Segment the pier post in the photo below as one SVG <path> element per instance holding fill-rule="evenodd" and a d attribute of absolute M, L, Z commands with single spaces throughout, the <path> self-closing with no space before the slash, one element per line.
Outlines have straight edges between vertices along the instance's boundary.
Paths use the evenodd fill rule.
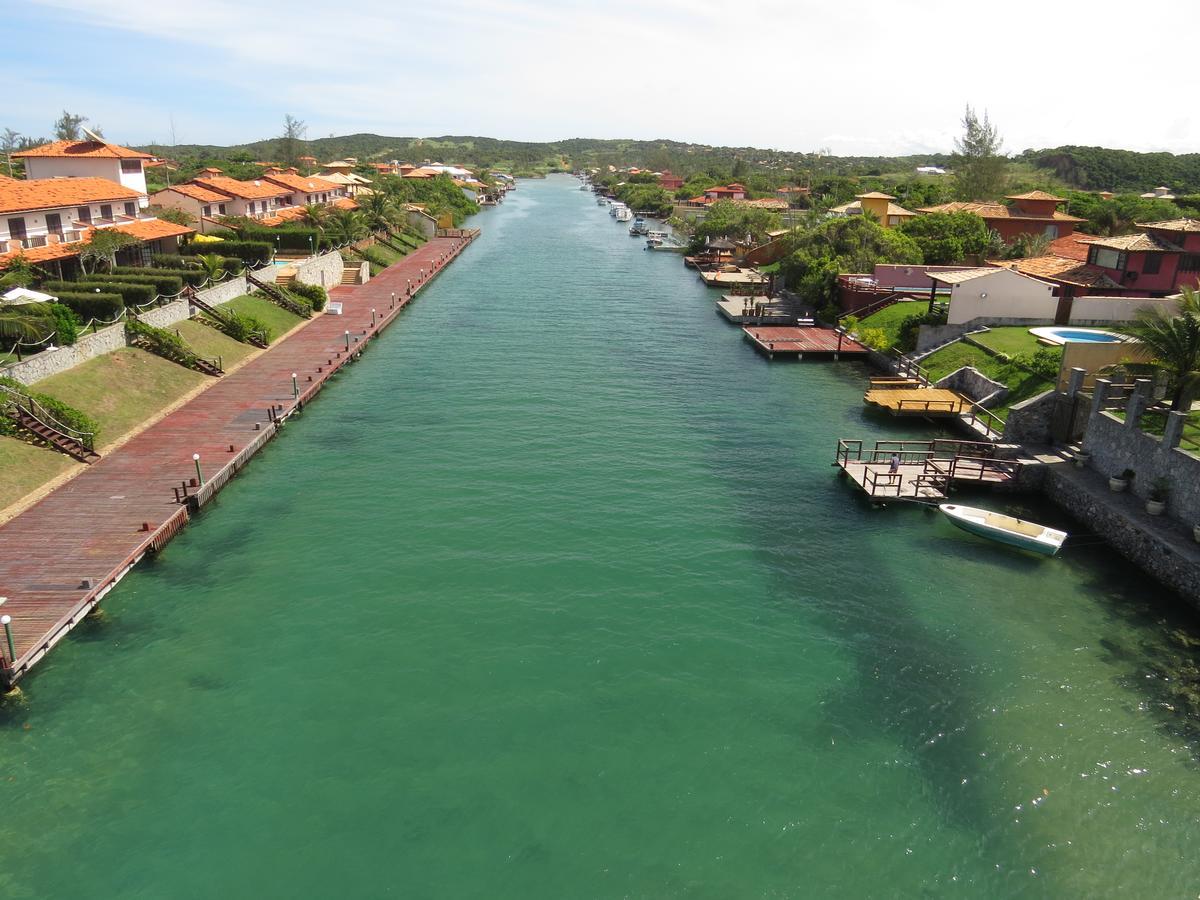
<path fill-rule="evenodd" d="M 1084 380 L 1087 374 L 1085 369 L 1080 367 L 1073 367 L 1069 373 L 1066 394 L 1072 398 L 1083 388 Z"/>
<path fill-rule="evenodd" d="M 0 624 L 3 624 L 8 650 L 10 667 L 15 664 L 16 658 L 14 644 L 11 627 L 11 616 L 6 614 L 0 617 Z"/>
<path fill-rule="evenodd" d="M 1102 378 L 1097 378 L 1094 385 L 1092 408 L 1092 414 L 1095 414 L 1105 409 L 1105 407 L 1109 398 L 1112 385 L 1111 380 Z"/>
<path fill-rule="evenodd" d="M 1160 445 L 1163 450 L 1173 449 L 1179 446 L 1182 437 L 1183 429 L 1188 417 L 1187 412 L 1173 411 L 1168 415 Z"/>

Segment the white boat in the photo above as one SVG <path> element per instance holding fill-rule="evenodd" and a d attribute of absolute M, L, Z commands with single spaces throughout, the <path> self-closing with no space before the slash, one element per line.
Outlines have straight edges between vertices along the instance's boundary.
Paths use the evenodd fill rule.
<path fill-rule="evenodd" d="M 648 230 L 647 233 L 647 246 L 654 246 L 666 242 L 669 238 L 669 233 L 664 231 Z"/>
<path fill-rule="evenodd" d="M 621 204 L 614 207 L 614 214 L 617 220 L 621 222 L 625 222 L 630 221 L 633 217 L 633 213 L 628 207 L 623 204 Z"/>
<path fill-rule="evenodd" d="M 1060 549 L 1068 534 L 1039 524 L 983 509 L 953 504 L 940 504 L 939 508 L 955 526 L 968 532 L 1013 546 L 1046 555 L 1053 556 Z"/>
<path fill-rule="evenodd" d="M 644 219 L 637 217 L 628 231 L 631 236 L 647 235 L 648 228 Z"/>

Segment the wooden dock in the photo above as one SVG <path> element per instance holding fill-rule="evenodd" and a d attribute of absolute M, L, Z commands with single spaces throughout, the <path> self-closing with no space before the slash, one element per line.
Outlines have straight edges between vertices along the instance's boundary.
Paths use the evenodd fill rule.
<path fill-rule="evenodd" d="M 754 269 L 727 267 L 716 269 L 700 271 L 700 276 L 707 286 L 714 287 L 755 286 L 765 284 L 769 281 L 769 277 Z"/>
<path fill-rule="evenodd" d="M 794 356 L 802 359 L 806 356 L 821 358 L 861 357 L 867 354 L 867 348 L 841 331 L 814 326 L 758 327 L 743 327 L 744 336 L 753 343 L 757 349 L 770 357 L 779 356 Z"/>
<path fill-rule="evenodd" d="M 12 617 L 13 654 L 0 636 L 0 683 L 10 686 L 22 677 L 93 608 L 145 554 L 160 551 L 244 464 L 276 433 L 281 423 L 311 400 L 333 374 L 360 355 L 366 344 L 398 317 L 399 312 L 473 240 L 478 231 L 433 239 L 363 285 L 332 289 L 330 299 L 341 304 L 342 314 L 319 314 L 235 372 L 216 380 L 211 387 L 0 527 L 0 597 L 7 597 L 1 611 Z M 198 453 L 205 483 L 197 485 L 193 453 Z M 298 373 L 299 395 L 293 392 L 292 373 Z"/>
<path fill-rule="evenodd" d="M 842 439 L 838 443 L 835 465 L 874 502 L 898 501 L 933 503 L 944 502 L 954 484 L 996 485 L 1006 483 L 1015 477 L 1022 463 L 1015 460 L 996 458 L 996 445 L 988 442 L 942 440 L 918 441 L 877 441 L 868 448 L 863 441 Z"/>
<path fill-rule="evenodd" d="M 796 318 L 788 304 L 781 300 L 763 295 L 724 295 L 716 303 L 717 310 L 726 320 L 739 325 L 764 325 L 787 326 L 796 324 Z"/>
<path fill-rule="evenodd" d="M 950 417 L 961 415 L 969 401 L 957 392 L 947 389 L 928 387 L 885 386 L 871 388 L 864 396 L 865 403 L 885 410 L 895 416 Z"/>

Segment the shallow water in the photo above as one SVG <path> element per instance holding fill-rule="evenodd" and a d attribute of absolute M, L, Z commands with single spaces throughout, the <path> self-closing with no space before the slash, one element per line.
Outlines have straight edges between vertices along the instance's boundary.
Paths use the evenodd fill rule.
<path fill-rule="evenodd" d="M 918 423 L 903 430 L 862 410 L 863 369 L 855 364 L 767 363 L 712 311 L 712 297 L 674 254 L 648 253 L 567 177 L 523 183 L 505 204 L 476 218 L 485 234 L 159 557 L 130 576 L 0 713 L 0 897 L 593 897 L 1190 896 L 1200 884 L 1195 848 L 1200 781 L 1185 723 L 1171 715 L 1147 658 L 1177 659 L 1169 599 L 1103 548 L 1082 540 L 1057 560 L 1038 561 L 968 536 L 921 509 L 870 510 L 829 468 L 837 438 L 930 434 Z M 1027 500 L 1013 507 L 1072 529 L 1054 510 Z"/>

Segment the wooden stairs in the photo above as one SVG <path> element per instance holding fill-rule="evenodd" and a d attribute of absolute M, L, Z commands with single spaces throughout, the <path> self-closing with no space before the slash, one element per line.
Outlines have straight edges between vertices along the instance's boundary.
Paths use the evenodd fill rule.
<path fill-rule="evenodd" d="M 223 331 L 228 324 L 228 320 L 224 312 L 200 299 L 193 293 L 189 298 L 189 302 L 215 323 L 216 327 Z M 256 334 L 252 334 L 247 337 L 250 344 L 261 349 L 265 349 L 269 346 L 268 342 Z"/>
<path fill-rule="evenodd" d="M 245 276 L 248 283 L 264 293 L 273 302 L 285 309 L 303 318 L 312 318 L 312 309 L 307 305 L 299 303 L 278 286 L 261 280 L 248 272 Z"/>
<path fill-rule="evenodd" d="M 100 461 L 101 456 L 80 440 L 48 424 L 24 406 L 18 403 L 15 408 L 15 421 L 17 426 L 48 446 L 86 464 L 91 464 Z"/>

